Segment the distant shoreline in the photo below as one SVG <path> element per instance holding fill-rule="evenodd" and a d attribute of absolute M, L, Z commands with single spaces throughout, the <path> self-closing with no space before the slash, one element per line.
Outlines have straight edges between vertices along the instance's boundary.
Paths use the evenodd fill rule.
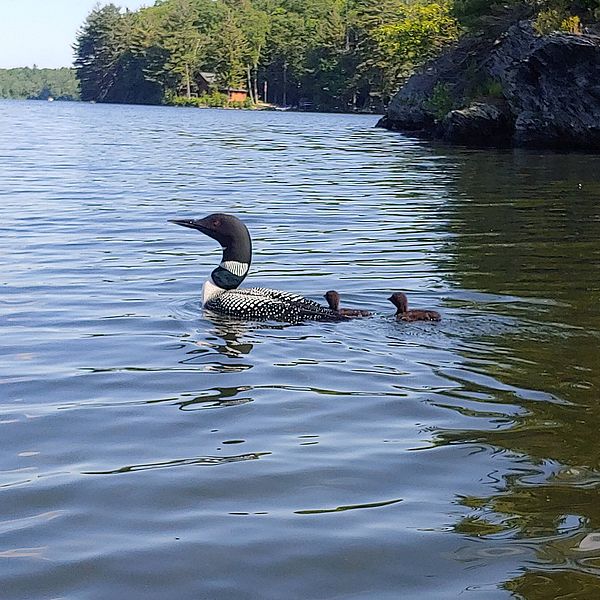
<path fill-rule="evenodd" d="M 282 109 L 279 107 L 268 108 L 262 107 L 221 107 L 199 106 L 180 106 L 173 104 L 119 103 L 84 101 L 77 99 L 53 98 L 51 102 L 70 103 L 82 105 L 125 106 L 162 107 L 164 108 L 214 110 L 281 113 L 329 114 L 359 115 L 366 116 L 380 117 L 385 113 L 381 112 L 355 111 L 345 111 L 305 109 L 301 109 L 293 107 Z M 18 98 L 0 97 L 0 101 L 39 102 L 48 102 L 48 99 L 38 98 Z"/>

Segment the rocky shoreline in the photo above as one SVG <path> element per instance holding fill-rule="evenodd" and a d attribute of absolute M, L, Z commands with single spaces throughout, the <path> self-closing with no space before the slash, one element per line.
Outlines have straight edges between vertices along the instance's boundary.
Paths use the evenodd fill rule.
<path fill-rule="evenodd" d="M 471 146 L 505 147 L 514 146 L 556 149 L 575 149 L 600 152 L 600 36 L 587 33 L 581 34 L 557 33 L 541 36 L 536 33 L 530 21 L 521 21 L 509 27 L 506 32 L 498 36 L 483 35 L 466 38 L 411 78 L 392 100 L 384 117 L 378 122 L 377 126 L 422 137 Z"/>

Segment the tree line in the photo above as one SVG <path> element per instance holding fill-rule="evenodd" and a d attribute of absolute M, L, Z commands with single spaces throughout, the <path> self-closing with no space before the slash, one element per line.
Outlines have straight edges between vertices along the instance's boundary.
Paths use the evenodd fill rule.
<path fill-rule="evenodd" d="M 134 12 L 123 12 L 113 4 L 93 10 L 79 32 L 75 45 L 77 74 L 80 80 L 82 99 L 109 102 L 157 103 L 171 101 L 174 97 L 196 95 L 199 72 L 214 72 L 221 87 L 246 87 L 252 101 L 260 100 L 283 105 L 306 105 L 321 109 L 369 108 L 385 101 L 414 67 L 458 36 L 457 22 L 451 14 L 451 0 L 424 1 L 390 0 L 164 0 Z"/>
<path fill-rule="evenodd" d="M 0 98 L 31 99 L 40 99 L 45 100 L 50 97 L 61 100 L 79 100 L 79 86 L 75 70 L 70 68 L 50 69 L 40 69 L 34 66 L 32 69 L 28 67 L 8 69 L 0 69 Z"/>
<path fill-rule="evenodd" d="M 501 0 L 312 0 L 157 0 L 154 5 L 135 11 L 123 11 L 113 4 L 93 9 L 78 32 L 75 44 L 75 68 L 80 84 L 82 101 L 144 103 L 171 103 L 200 94 L 199 79 L 201 71 L 215 73 L 219 87 L 246 88 L 252 102 L 263 101 L 283 105 L 298 105 L 324 110 L 378 109 L 382 107 L 414 69 L 455 41 L 462 31 L 475 29 L 497 12 L 513 6 L 522 6 L 545 17 L 549 27 L 561 27 L 566 18 L 591 18 L 600 8 L 600 0 Z"/>

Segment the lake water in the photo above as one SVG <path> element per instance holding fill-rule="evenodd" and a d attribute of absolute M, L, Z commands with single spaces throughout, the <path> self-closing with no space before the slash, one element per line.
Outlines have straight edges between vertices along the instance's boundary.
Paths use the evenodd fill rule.
<path fill-rule="evenodd" d="M 600 156 L 478 151 L 438 147 L 374 128 L 375 116 L 271 113 L 9 101 L 0 103 L 0 265 L 0 597 L 4 599 L 180 599 L 235 600 L 595 598 L 600 596 Z M 373 310 L 373 318 L 289 326 L 238 322 L 204 315 L 199 302 L 202 283 L 222 257 L 215 241 L 167 221 L 218 212 L 233 212 L 246 222 L 254 239 L 254 263 L 245 285 L 278 287 L 320 300 L 327 289 L 340 290 L 343 304 Z M 394 290 L 406 290 L 413 305 L 441 311 L 442 323 L 397 323 L 388 296 Z"/>

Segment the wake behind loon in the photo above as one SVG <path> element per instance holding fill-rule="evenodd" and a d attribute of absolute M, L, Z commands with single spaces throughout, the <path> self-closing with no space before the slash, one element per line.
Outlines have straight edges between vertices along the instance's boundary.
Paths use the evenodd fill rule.
<path fill-rule="evenodd" d="M 311 300 L 289 292 L 265 288 L 238 288 L 248 274 L 252 257 L 252 244 L 248 228 L 235 216 L 216 212 L 202 219 L 173 220 L 170 222 L 186 227 L 195 229 L 219 242 L 223 250 L 222 261 L 203 285 L 203 304 L 205 308 L 221 314 L 243 319 L 284 321 L 293 323 L 306 320 L 329 321 L 347 320 L 344 316 Z"/>

